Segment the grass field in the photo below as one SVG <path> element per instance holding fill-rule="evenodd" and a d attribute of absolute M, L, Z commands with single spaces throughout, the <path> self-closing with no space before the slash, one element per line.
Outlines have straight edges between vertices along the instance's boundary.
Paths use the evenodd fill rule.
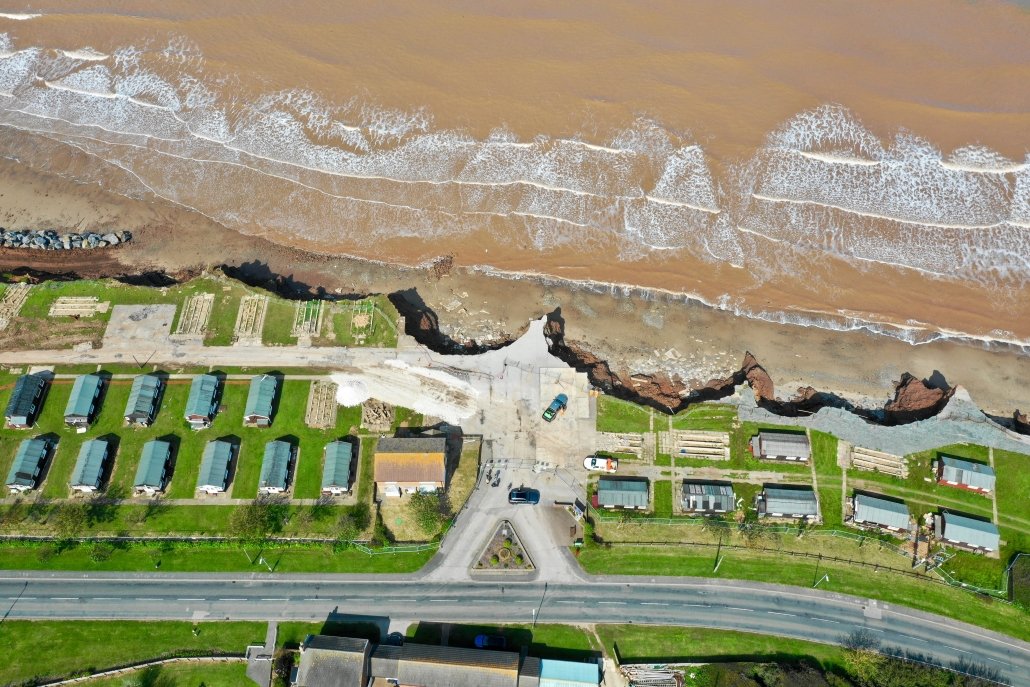
<path fill-rule="evenodd" d="M 624 662 L 657 663 L 689 662 L 694 663 L 733 661 L 790 663 L 808 659 L 826 669 L 840 667 L 842 659 L 840 646 L 751 633 L 703 628 L 631 625 L 598 625 L 596 631 L 609 655 L 617 656 Z"/>
<path fill-rule="evenodd" d="M 728 579 L 742 579 L 807 587 L 811 587 L 822 574 L 829 574 L 830 580 L 821 584 L 820 589 L 873 598 L 947 616 L 1002 632 L 1021 639 L 1030 639 L 1030 624 L 1026 623 L 1027 614 L 1020 609 L 976 597 L 966 591 L 939 583 L 873 569 L 825 560 L 802 559 L 744 549 L 722 550 L 723 562 L 713 575 L 716 547 L 633 546 L 628 545 L 609 548 L 590 546 L 580 552 L 579 561 L 586 571 L 595 574 L 634 574 L 714 577 Z"/>
<path fill-rule="evenodd" d="M 625 401 L 612 396 L 602 395 L 597 398 L 597 430 L 604 432 L 630 432 L 641 433 L 651 431 L 650 419 L 652 411 L 648 408 Z"/>
<path fill-rule="evenodd" d="M 174 655 L 183 652 L 217 652 L 242 654 L 249 643 L 263 644 L 266 627 L 264 623 L 236 622 L 216 622 L 193 624 L 186 622 L 79 621 L 35 621 L 7 620 L 0 627 L 0 640 L 5 648 L 5 658 L 0 663 L 0 684 L 16 683 L 33 679 L 52 678 L 93 673 L 124 664 Z"/>
<path fill-rule="evenodd" d="M 707 431 L 721 431 L 728 432 L 732 430 L 737 421 L 737 413 L 735 407 L 723 404 L 704 403 L 694 405 L 672 417 L 671 420 L 673 429 Z M 660 424 L 656 422 L 656 427 Z"/>
<path fill-rule="evenodd" d="M 837 463 L 837 452 L 838 442 L 837 438 L 829 434 L 814 430 L 810 432 L 813 461 L 818 484 L 818 493 L 823 525 L 830 527 L 839 527 L 843 526 L 842 507 L 842 489 L 843 471 Z"/>
<path fill-rule="evenodd" d="M 654 516 L 657 518 L 670 518 L 673 514 L 673 507 L 674 489 L 675 483 L 669 480 L 656 480 L 653 484 L 653 500 Z"/>
<path fill-rule="evenodd" d="M 400 316 L 396 309 L 385 295 L 376 295 L 356 301 L 340 301 L 335 303 L 323 326 L 323 337 L 314 341 L 315 345 L 357 346 L 393 348 L 397 346 L 399 321 Z"/>
<path fill-rule="evenodd" d="M 5 546 L 0 549 L 5 569 L 41 569 L 76 571 L 201 572 L 268 572 L 267 568 L 255 562 L 259 552 L 276 572 L 403 573 L 418 571 L 435 554 L 435 550 L 419 552 L 384 553 L 371 556 L 355 549 L 334 552 L 327 546 L 228 546 L 166 549 L 156 542 L 154 546 L 114 549 L 105 560 L 95 561 L 91 555 L 92 547 L 84 544 L 56 554 L 51 546 L 48 559 L 41 560 L 41 547 L 23 547 Z"/>
<path fill-rule="evenodd" d="M 246 663 L 242 661 L 228 662 L 175 663 L 149 667 L 110 678 L 99 678 L 81 683 L 90 687 L 127 687 L 127 685 L 149 685 L 155 687 L 238 687 L 249 683 L 253 684 L 246 675 Z"/>

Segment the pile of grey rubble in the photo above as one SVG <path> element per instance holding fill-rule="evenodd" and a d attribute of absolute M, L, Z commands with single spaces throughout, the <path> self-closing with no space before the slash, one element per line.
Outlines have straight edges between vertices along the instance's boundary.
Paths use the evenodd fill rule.
<path fill-rule="evenodd" d="M 128 231 L 102 233 L 91 232 L 73 233 L 59 233 L 53 230 L 6 230 L 0 227 L 0 247 L 7 248 L 27 248 L 41 250 L 56 250 L 93 249 L 113 246 L 130 241 L 133 235 Z"/>

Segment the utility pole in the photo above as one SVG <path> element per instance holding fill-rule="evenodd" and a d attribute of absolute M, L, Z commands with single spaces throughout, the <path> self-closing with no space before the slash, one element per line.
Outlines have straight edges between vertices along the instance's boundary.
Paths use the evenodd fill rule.
<path fill-rule="evenodd" d="M 818 580 L 813 586 L 813 588 L 816 588 L 821 582 L 825 581 L 829 582 L 829 575 L 824 573 L 823 577 Z"/>

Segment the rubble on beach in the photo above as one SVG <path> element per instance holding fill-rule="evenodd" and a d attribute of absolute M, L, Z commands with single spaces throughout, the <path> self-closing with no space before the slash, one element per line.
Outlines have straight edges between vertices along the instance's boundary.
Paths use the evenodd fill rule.
<path fill-rule="evenodd" d="M 59 233 L 54 230 L 7 230 L 0 227 L 0 247 L 7 248 L 23 248 L 39 250 L 67 250 L 84 249 L 88 250 L 114 246 L 131 241 L 132 233 L 128 231 L 99 233 L 95 232 L 67 233 Z"/>

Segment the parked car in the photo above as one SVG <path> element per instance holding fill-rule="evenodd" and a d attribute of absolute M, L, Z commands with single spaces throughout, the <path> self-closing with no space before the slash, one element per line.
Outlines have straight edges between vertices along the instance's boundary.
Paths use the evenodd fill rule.
<path fill-rule="evenodd" d="M 506 648 L 506 640 L 503 636 L 480 634 L 475 637 L 474 643 L 476 648 L 485 649 L 495 649 L 502 650 Z"/>
<path fill-rule="evenodd" d="M 510 504 L 525 504 L 534 505 L 539 503 L 540 495 L 538 490 L 523 487 L 519 487 L 510 490 L 508 498 Z"/>
<path fill-rule="evenodd" d="M 545 421 L 550 422 L 555 418 L 558 413 L 567 407 L 568 399 L 567 394 L 558 394 L 551 403 L 548 408 L 544 411 L 542 416 Z"/>
<path fill-rule="evenodd" d="M 602 471 L 608 473 L 615 473 L 618 466 L 618 459 L 600 456 L 592 455 L 585 458 L 583 463 L 584 467 L 588 470 Z"/>

